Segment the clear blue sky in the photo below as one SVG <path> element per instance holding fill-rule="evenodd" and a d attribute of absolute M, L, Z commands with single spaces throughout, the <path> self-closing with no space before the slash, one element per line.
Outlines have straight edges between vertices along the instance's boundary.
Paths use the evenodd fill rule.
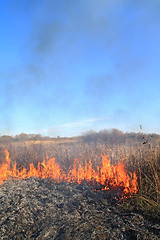
<path fill-rule="evenodd" d="M 29 133 L 38 133 L 53 136 L 74 136 L 90 129 L 99 130 L 106 128 L 117 128 L 125 132 L 138 131 L 141 123 L 145 132 L 154 132 L 160 134 L 160 4 L 159 0 L 54 0 L 1 0 L 0 7 L 0 135 L 7 134 L 14 135 L 22 132 Z"/>

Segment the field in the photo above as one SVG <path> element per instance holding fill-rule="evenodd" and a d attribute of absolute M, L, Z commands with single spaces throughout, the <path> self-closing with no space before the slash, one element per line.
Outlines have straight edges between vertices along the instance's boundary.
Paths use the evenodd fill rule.
<path fill-rule="evenodd" d="M 35 166 L 44 159 L 49 159 L 54 157 L 57 163 L 60 164 L 60 167 L 67 171 L 73 163 L 76 158 L 82 165 L 86 162 L 90 161 L 94 167 L 100 165 L 101 161 L 101 153 L 107 154 L 111 160 L 111 164 L 117 164 L 121 158 L 124 160 L 128 172 L 136 172 L 138 179 L 138 192 L 132 196 L 129 200 L 123 203 L 123 207 L 129 210 L 137 209 L 151 215 L 157 217 L 160 213 L 160 147 L 157 143 L 151 144 L 150 145 L 141 143 L 142 142 L 135 143 L 130 146 L 127 144 L 121 144 L 109 146 L 105 141 L 92 141 L 88 142 L 81 139 L 69 139 L 71 140 L 47 141 L 34 141 L 16 142 L 12 142 L 5 144 L 1 145 L 0 158 L 2 163 L 5 161 L 5 157 L 4 150 L 6 149 L 9 151 L 11 160 L 11 167 L 16 161 L 18 168 L 24 167 L 28 168 L 29 163 L 33 163 Z"/>
<path fill-rule="evenodd" d="M 59 139 L 56 141 L 13 141 L 0 145 L 0 153 L 1 165 L 7 169 L 9 165 L 5 165 L 7 160 L 6 155 L 8 150 L 11 161 L 9 168 L 13 171 L 8 170 L 8 177 L 0 184 L 0 233 L 1 239 L 42 239 L 46 240 L 51 239 L 62 240 L 79 239 L 83 240 L 90 239 L 102 240 L 103 239 L 159 239 L 160 235 L 160 227 L 159 223 L 160 217 L 160 147 L 157 141 L 150 142 L 145 144 L 141 141 L 128 142 L 121 144 L 110 144 L 105 141 L 98 141 L 78 138 L 76 139 Z M 103 156 L 107 156 L 110 162 L 105 162 L 106 174 L 109 168 L 113 171 L 117 169 L 114 176 L 118 175 L 119 171 L 123 170 L 122 166 L 125 166 L 126 177 L 132 179 L 134 172 L 137 176 L 138 190 L 128 195 L 122 195 L 125 189 L 121 183 L 114 188 L 112 184 L 114 180 L 109 182 L 105 181 L 107 188 L 102 187 L 98 182 L 85 180 L 80 181 L 76 177 L 75 181 L 66 180 L 66 173 L 77 173 L 77 169 L 72 170 L 75 162 L 81 166 L 79 174 L 88 168 L 93 175 L 95 169 L 100 167 L 99 172 L 103 164 Z M 50 164 L 47 169 L 46 167 L 51 158 L 55 158 L 54 166 L 58 166 L 63 172 L 63 178 L 61 182 L 54 179 L 43 177 L 45 168 L 50 172 Z M 35 173 L 26 178 L 13 177 L 12 173 L 25 168 L 29 170 L 30 163 Z M 41 174 L 36 177 L 38 167 Z M 44 166 L 44 158 L 47 162 Z M 15 170 L 15 162 L 16 162 L 17 170 Z M 132 185 L 131 179 L 129 182 Z"/>

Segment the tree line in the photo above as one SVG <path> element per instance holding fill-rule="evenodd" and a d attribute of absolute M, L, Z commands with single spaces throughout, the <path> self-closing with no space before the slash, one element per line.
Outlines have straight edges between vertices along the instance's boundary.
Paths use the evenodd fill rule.
<path fill-rule="evenodd" d="M 0 144 L 4 144 L 12 142 L 16 142 L 37 141 L 55 141 L 72 140 L 74 139 L 78 141 L 89 142 L 104 142 L 107 144 L 111 145 L 124 144 L 128 143 L 129 144 L 138 143 L 142 143 L 144 144 L 152 142 L 160 142 L 160 135 L 156 134 L 145 134 L 141 132 L 137 133 L 133 132 L 128 133 L 125 133 L 117 129 L 113 129 L 109 130 L 105 129 L 98 132 L 91 130 L 86 132 L 80 136 L 72 137 L 68 138 L 66 137 L 58 137 L 60 136 L 55 137 L 43 136 L 40 134 L 30 134 L 22 133 L 18 135 L 12 136 L 6 135 L 0 136 Z"/>

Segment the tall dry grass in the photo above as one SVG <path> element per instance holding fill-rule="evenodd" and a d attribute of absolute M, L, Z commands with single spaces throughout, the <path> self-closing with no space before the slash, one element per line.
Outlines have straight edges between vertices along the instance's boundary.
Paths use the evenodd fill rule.
<path fill-rule="evenodd" d="M 10 155 L 12 162 L 16 161 L 19 167 L 23 166 L 27 167 L 31 161 L 36 165 L 40 161 L 47 156 L 50 158 L 55 157 L 57 162 L 67 171 L 72 164 L 75 158 L 78 159 L 82 163 L 91 160 L 95 167 L 100 164 L 101 160 L 101 153 L 104 152 L 110 155 L 111 162 L 114 164 L 125 156 L 126 167 L 128 171 L 132 172 L 136 171 L 138 178 L 138 193 L 126 202 L 122 204 L 124 208 L 130 210 L 144 211 L 152 213 L 160 216 L 160 146 L 158 145 L 151 146 L 147 145 L 139 144 L 139 143 L 132 146 L 126 144 L 110 146 L 106 145 L 105 142 L 92 142 L 88 143 L 83 141 L 75 142 L 71 142 L 57 143 L 50 141 L 51 142 L 27 143 L 29 142 L 19 143 L 10 143 L 7 145 L 0 146 L 0 158 L 3 162 L 5 157 L 4 153 L 4 149 L 7 148 L 10 153 Z M 112 151 L 107 151 L 108 147 L 112 149 Z"/>
<path fill-rule="evenodd" d="M 157 146 L 149 148 L 150 147 L 143 147 L 139 149 L 132 149 L 130 152 L 127 165 L 131 167 L 137 171 L 138 179 L 138 185 L 139 189 L 138 193 L 134 196 L 127 202 L 123 205 L 129 210 L 134 210 L 132 209 L 138 210 L 155 215 L 159 217 L 160 217 L 160 147 L 158 146 Z"/>

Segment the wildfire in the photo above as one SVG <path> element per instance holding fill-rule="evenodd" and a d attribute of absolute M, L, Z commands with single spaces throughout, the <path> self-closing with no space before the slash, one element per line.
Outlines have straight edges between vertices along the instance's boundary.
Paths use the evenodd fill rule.
<path fill-rule="evenodd" d="M 101 190 L 108 190 L 121 189 L 122 193 L 122 198 L 126 198 L 130 196 L 138 191 L 137 177 L 136 173 L 128 173 L 125 167 L 125 163 L 121 161 L 116 165 L 112 165 L 109 157 L 105 154 L 101 154 L 102 160 L 101 166 L 94 169 L 91 162 L 86 162 L 83 166 L 79 161 L 75 160 L 72 168 L 67 172 L 60 168 L 59 164 L 55 162 L 55 158 L 52 158 L 46 161 L 45 158 L 42 163 L 38 163 L 36 168 L 33 163 L 29 164 L 29 168 L 27 170 L 26 168 L 18 169 L 16 162 L 12 168 L 10 166 L 11 161 L 9 157 L 9 153 L 6 149 L 5 153 L 6 155 L 6 162 L 1 164 L 0 171 L 0 185 L 4 181 L 10 179 L 24 179 L 34 177 L 38 177 L 43 179 L 46 178 L 50 178 L 58 182 L 62 181 L 82 183 L 85 180 L 94 184 L 98 183 L 102 186 Z"/>

